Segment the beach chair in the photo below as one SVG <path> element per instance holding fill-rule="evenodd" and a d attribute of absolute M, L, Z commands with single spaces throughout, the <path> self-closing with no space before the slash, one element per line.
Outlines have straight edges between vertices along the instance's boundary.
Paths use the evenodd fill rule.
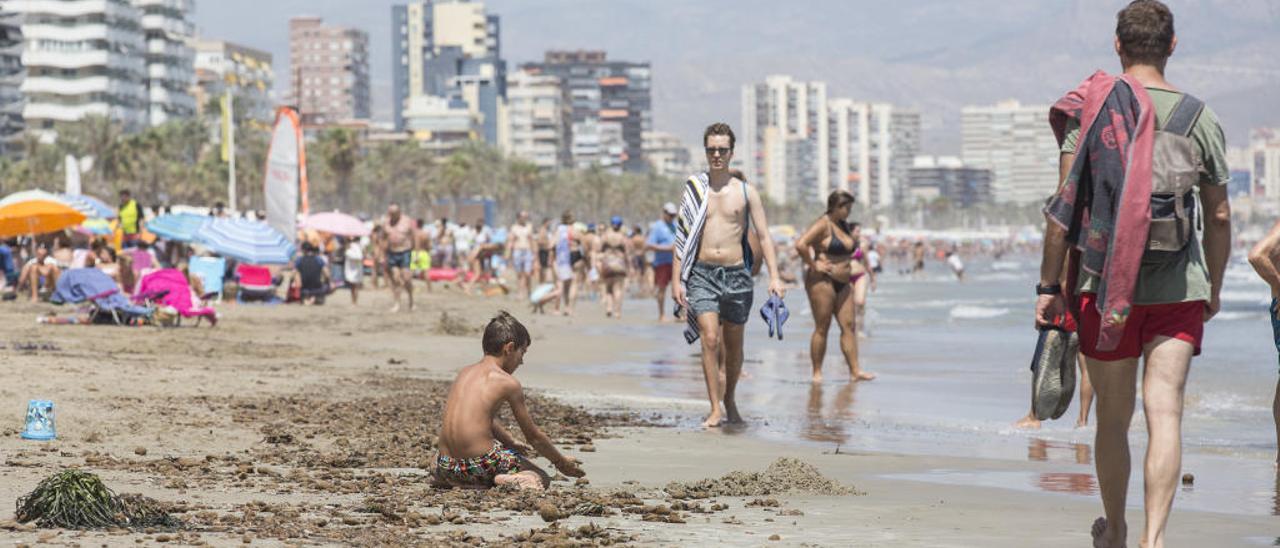
<path fill-rule="evenodd" d="M 216 325 L 217 319 L 216 312 L 211 308 L 199 308 L 194 306 L 191 287 L 182 272 L 176 269 L 161 269 L 150 273 L 141 279 L 134 300 L 138 302 L 143 302 L 170 307 L 178 312 L 177 323 L 180 327 L 182 318 L 196 318 L 196 327 L 203 320 L 208 320 L 211 325 Z"/>
<path fill-rule="evenodd" d="M 241 264 L 236 266 L 236 277 L 238 285 L 237 298 L 238 303 L 258 301 L 275 302 L 279 300 L 276 294 L 277 281 L 273 280 L 270 270 L 266 267 L 254 265 Z"/>
<path fill-rule="evenodd" d="M 155 262 L 153 256 L 145 250 L 134 248 L 122 250 L 122 253 L 129 255 L 136 279 L 140 279 L 151 272 L 156 268 Z"/>
<path fill-rule="evenodd" d="M 132 304 L 112 279 L 106 274 L 97 268 L 80 268 L 65 271 L 59 279 L 50 300 L 55 304 L 74 304 L 87 303 L 90 308 L 90 321 L 95 324 L 142 325 L 152 323 L 153 309 Z"/>
<path fill-rule="evenodd" d="M 225 258 L 219 257 L 192 257 L 189 262 L 188 269 L 194 275 L 199 276 L 204 286 L 206 294 L 200 296 L 203 300 L 216 293 L 218 303 L 222 301 L 226 262 Z"/>

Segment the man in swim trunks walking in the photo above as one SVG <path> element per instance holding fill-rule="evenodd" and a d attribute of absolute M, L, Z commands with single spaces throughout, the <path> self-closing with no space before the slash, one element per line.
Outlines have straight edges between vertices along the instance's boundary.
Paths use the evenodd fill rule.
<path fill-rule="evenodd" d="M 407 216 L 402 215 L 399 205 L 394 203 L 389 206 L 387 216 L 382 224 L 385 235 L 383 242 L 389 279 L 394 301 L 391 312 L 398 312 L 401 308 L 400 293 L 402 289 L 407 293 L 409 311 L 414 309 L 412 281 L 410 269 L 411 257 L 417 237 L 416 223 Z"/>
<path fill-rule="evenodd" d="M 710 427 L 720 426 L 725 419 L 735 423 L 742 422 L 735 400 L 736 385 L 742 369 L 744 327 L 751 311 L 754 286 L 747 234 L 748 226 L 757 232 L 770 277 L 769 292 L 781 298 L 786 292 L 777 267 L 775 250 L 760 197 L 756 190 L 729 173 L 729 166 L 735 143 L 734 133 L 727 124 L 715 123 L 704 131 L 704 143 L 710 172 L 695 175 L 686 182 L 679 222 L 674 267 L 679 276 L 672 280 L 673 298 L 686 309 L 691 322 L 685 338 L 691 344 L 699 335 L 702 340 L 702 364 L 711 411 L 703 425 Z M 719 373 L 720 351 L 724 348 L 725 384 L 720 386 Z"/>
<path fill-rule="evenodd" d="M 1081 249 L 1077 285 L 1066 289 L 1080 294 L 1078 332 L 1096 402 L 1096 469 L 1105 515 L 1093 524 L 1093 544 L 1098 548 L 1124 546 L 1127 540 L 1126 503 L 1131 468 L 1128 434 L 1135 404 L 1139 358 L 1143 359 L 1142 399 L 1148 439 L 1145 462 L 1145 523 L 1141 546 L 1163 548 L 1167 523 L 1181 471 L 1181 427 L 1185 387 L 1192 357 L 1199 354 L 1204 326 L 1220 309 L 1219 295 L 1231 246 L 1231 223 L 1226 184 L 1231 178 L 1225 159 L 1225 137 L 1214 112 L 1165 80 L 1165 66 L 1178 45 L 1172 12 L 1158 0 L 1135 0 L 1118 13 L 1114 45 L 1124 70 L 1123 79 L 1099 72 L 1056 104 L 1051 115 L 1061 147 L 1061 187 L 1045 209 L 1047 221 L 1036 309 L 1036 323 L 1044 327 L 1066 311 L 1059 280 L 1069 244 Z M 1194 205 L 1197 188 L 1203 214 L 1203 242 L 1192 229 L 1182 249 L 1150 256 L 1153 244 L 1148 235 L 1155 234 L 1155 190 L 1158 174 L 1165 179 L 1186 177 L 1191 186 L 1173 209 Z M 1090 212 L 1087 230 L 1079 216 Z M 1076 165 L 1077 152 L 1089 163 Z M 1171 157 L 1163 162 L 1154 150 Z M 1129 230 L 1140 228 L 1144 234 L 1136 236 Z"/>
<path fill-rule="evenodd" d="M 1280 223 L 1277 223 L 1265 237 L 1255 245 L 1249 254 L 1248 259 L 1255 270 L 1270 286 L 1272 298 L 1270 309 L 1270 321 L 1273 332 L 1273 338 L 1278 351 L 1280 351 Z M 1278 380 L 1273 403 L 1273 416 L 1276 427 L 1277 442 L 1280 442 L 1280 380 Z M 1276 464 L 1280 467 L 1280 451 L 1277 451 Z"/>

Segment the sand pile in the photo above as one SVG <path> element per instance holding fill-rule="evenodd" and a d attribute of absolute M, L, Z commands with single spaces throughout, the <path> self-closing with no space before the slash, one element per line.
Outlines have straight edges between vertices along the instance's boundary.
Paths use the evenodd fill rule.
<path fill-rule="evenodd" d="M 372 390 L 382 395 L 336 401 L 322 394 L 301 394 L 280 398 L 239 399 L 229 403 L 235 422 L 256 427 L 263 433 L 265 443 L 256 452 L 262 461 L 310 466 L 322 465 L 342 467 L 427 467 L 435 452 L 436 439 L 450 382 L 376 376 L 351 382 L 362 390 Z M 526 401 L 539 426 L 557 443 L 589 444 L 609 427 L 641 425 L 647 422 L 628 414 L 597 414 L 535 394 L 529 395 Z M 518 433 L 519 429 L 505 410 L 503 416 L 509 430 Z"/>
<path fill-rule="evenodd" d="M 805 462 L 791 458 L 780 458 L 772 463 L 764 472 L 732 472 L 718 479 L 710 479 L 689 483 L 672 482 L 664 488 L 668 495 L 677 499 L 698 499 L 723 496 L 732 497 L 743 497 L 798 493 L 826 495 L 843 495 L 860 494 L 853 489 L 823 476 L 816 468 Z"/>

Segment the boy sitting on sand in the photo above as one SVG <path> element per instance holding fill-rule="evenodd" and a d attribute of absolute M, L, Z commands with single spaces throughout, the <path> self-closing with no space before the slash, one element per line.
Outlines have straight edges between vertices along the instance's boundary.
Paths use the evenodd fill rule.
<path fill-rule="evenodd" d="M 435 480 L 437 486 L 482 488 L 511 484 L 520 488 L 545 489 L 549 484 L 549 476 L 519 453 L 531 451 L 529 447 L 516 441 L 495 419 L 503 402 L 508 403 L 525 437 L 539 453 L 550 460 L 561 473 L 571 477 L 583 477 L 585 473 L 575 459 L 562 455 L 533 421 L 525 402 L 521 384 L 513 376 L 531 342 L 526 328 L 505 310 L 492 319 L 485 328 L 482 344 L 485 355 L 482 360 L 461 370 L 452 385 L 446 404 L 438 446 Z"/>

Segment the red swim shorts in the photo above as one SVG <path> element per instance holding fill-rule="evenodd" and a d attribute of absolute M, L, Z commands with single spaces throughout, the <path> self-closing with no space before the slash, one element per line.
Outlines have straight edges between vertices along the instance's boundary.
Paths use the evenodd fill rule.
<path fill-rule="evenodd" d="M 1142 357 L 1144 345 L 1161 336 L 1182 340 L 1194 345 L 1194 355 L 1200 355 L 1204 327 L 1203 318 L 1206 302 L 1202 301 L 1149 305 L 1133 305 L 1120 342 L 1115 350 L 1108 352 L 1095 351 L 1101 324 L 1101 317 L 1096 307 L 1097 295 L 1093 293 L 1082 293 L 1080 303 L 1080 328 L 1079 332 L 1081 352 L 1090 358 L 1105 361 L 1113 361 Z"/>
<path fill-rule="evenodd" d="M 668 286 L 672 278 L 673 270 L 673 266 L 670 262 L 666 264 L 658 265 L 653 265 L 654 277 L 654 283 L 656 287 L 663 287 Z"/>

